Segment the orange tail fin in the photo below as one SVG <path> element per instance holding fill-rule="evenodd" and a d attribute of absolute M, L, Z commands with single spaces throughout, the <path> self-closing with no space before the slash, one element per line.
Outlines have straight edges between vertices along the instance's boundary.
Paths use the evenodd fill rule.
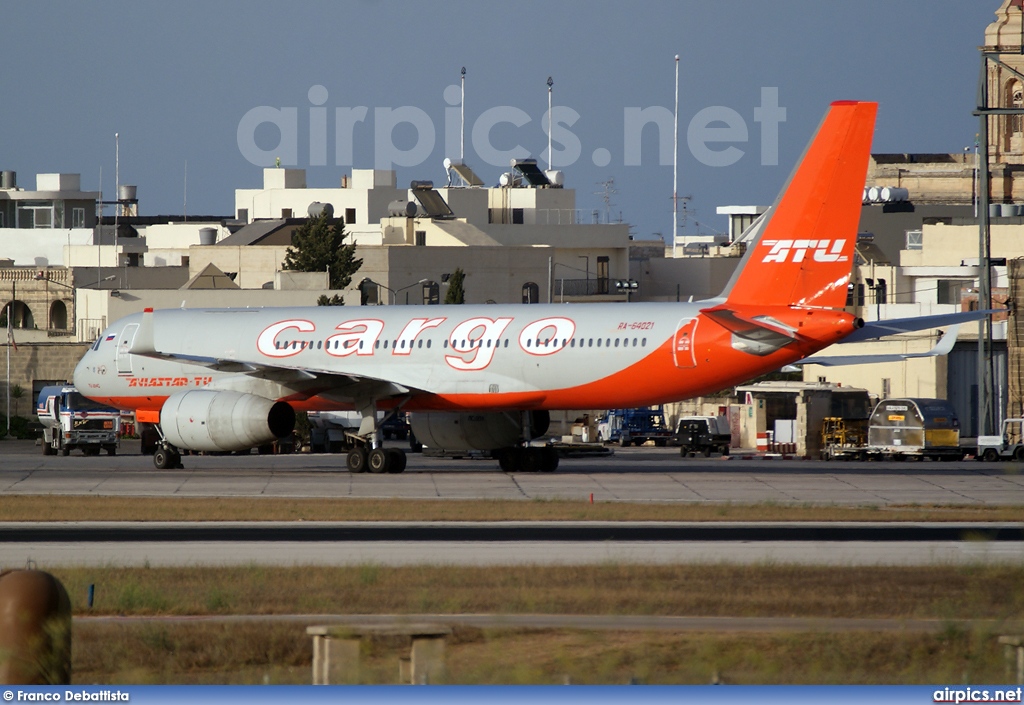
<path fill-rule="evenodd" d="M 832 104 L 816 134 L 769 214 L 757 237 L 752 242 L 723 295 L 730 304 L 789 305 L 841 308 L 845 303 L 852 266 L 877 104 L 841 101 Z"/>

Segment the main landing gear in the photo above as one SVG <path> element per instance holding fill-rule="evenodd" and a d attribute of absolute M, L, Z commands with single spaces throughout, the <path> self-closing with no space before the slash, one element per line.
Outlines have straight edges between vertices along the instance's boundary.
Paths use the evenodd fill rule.
<path fill-rule="evenodd" d="M 557 451 L 551 446 L 543 446 L 541 447 L 515 447 L 499 449 L 492 453 L 497 460 L 502 471 L 507 472 L 553 472 L 558 468 L 559 458 Z"/>
<path fill-rule="evenodd" d="M 376 403 L 370 402 L 361 407 L 362 420 L 358 433 L 345 433 L 353 447 L 346 456 L 346 467 L 352 473 L 370 472 L 377 474 L 398 474 L 405 470 L 407 462 L 406 454 L 403 450 L 394 448 L 383 448 L 381 439 L 383 423 L 400 409 L 395 409 L 378 422 L 376 411 Z"/>
<path fill-rule="evenodd" d="M 407 458 L 405 453 L 402 449 L 380 447 L 374 448 L 367 448 L 365 439 L 359 439 L 356 446 L 347 453 L 346 463 L 348 470 L 353 473 L 362 473 L 368 471 L 372 473 L 381 474 L 385 473 L 396 474 L 403 472 L 406 468 Z"/>

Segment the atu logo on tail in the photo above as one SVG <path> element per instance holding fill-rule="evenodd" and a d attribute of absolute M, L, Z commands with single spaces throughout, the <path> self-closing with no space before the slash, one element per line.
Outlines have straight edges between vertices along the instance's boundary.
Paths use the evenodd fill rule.
<path fill-rule="evenodd" d="M 762 259 L 763 263 L 792 261 L 796 263 L 803 262 L 808 251 L 813 250 L 813 260 L 817 262 L 843 262 L 848 261 L 848 257 L 841 254 L 845 243 L 845 239 L 833 240 L 796 239 L 798 240 L 765 240 L 762 244 L 771 248 L 769 253 Z M 789 258 L 791 252 L 793 258 Z"/>

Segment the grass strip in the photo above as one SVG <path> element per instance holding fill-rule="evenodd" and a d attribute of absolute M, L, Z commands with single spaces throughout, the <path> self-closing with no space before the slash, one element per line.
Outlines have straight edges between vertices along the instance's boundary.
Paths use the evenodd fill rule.
<path fill-rule="evenodd" d="M 979 505 L 948 506 L 936 505 L 861 506 L 705 503 L 641 503 L 550 500 L 458 500 L 231 498 L 125 497 L 64 495 L 0 495 L 0 521 L 59 521 L 709 521 L 874 521 L 941 522 L 945 521 L 1014 522 L 1024 517 L 1024 507 Z"/>
<path fill-rule="evenodd" d="M 632 682 L 651 684 L 870 684 L 1010 683 L 995 633 L 952 629 L 936 634 L 690 634 L 556 630 L 485 630 L 457 627 L 446 648 L 447 673 L 440 682 L 464 684 L 622 684 Z M 126 684 L 309 684 L 311 677 L 311 641 L 302 626 L 273 624 L 218 625 L 202 624 L 87 624 L 74 627 L 73 676 L 74 683 Z M 396 682 L 399 656 L 408 655 L 408 640 L 393 637 L 364 640 L 361 657 L 360 682 L 387 684 Z"/>
<path fill-rule="evenodd" d="M 49 570 L 67 587 L 75 614 L 154 615 L 310 614 L 526 613 L 549 614 L 973 619 L 1014 620 L 1024 619 L 1024 566 L 851 567 L 696 565 L 658 566 L 629 565 L 468 567 L 454 566 L 389 567 L 369 564 L 354 567 L 96 568 L 69 568 Z M 86 600 L 89 584 L 95 585 L 95 604 L 89 610 Z"/>

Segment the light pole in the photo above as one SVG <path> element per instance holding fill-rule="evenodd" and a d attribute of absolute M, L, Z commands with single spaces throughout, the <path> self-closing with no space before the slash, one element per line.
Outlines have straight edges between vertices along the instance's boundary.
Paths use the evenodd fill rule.
<path fill-rule="evenodd" d="M 552 123 L 553 119 L 552 112 L 552 94 L 553 80 L 550 75 L 547 80 L 548 92 L 548 149 L 547 154 L 548 168 L 549 172 L 552 168 Z"/>
<path fill-rule="evenodd" d="M 429 280 L 424 278 L 417 281 L 407 286 L 397 289 L 395 293 L 397 295 L 398 292 L 404 291 L 412 288 L 416 286 L 421 286 L 429 282 Z M 410 304 L 408 298 L 409 297 L 408 292 L 406 295 L 406 305 Z"/>
<path fill-rule="evenodd" d="M 361 280 L 360 285 L 360 290 L 366 285 L 376 286 L 384 289 L 391 293 L 392 297 L 391 301 L 394 306 L 397 302 L 397 293 L 413 287 L 427 283 L 430 280 L 422 279 L 409 285 L 396 290 L 366 277 Z"/>
<path fill-rule="evenodd" d="M 460 162 L 465 164 L 464 152 L 465 134 L 465 85 L 466 69 L 464 65 L 461 69 L 461 78 L 460 82 L 461 90 L 460 108 L 461 112 L 460 143 Z"/>

